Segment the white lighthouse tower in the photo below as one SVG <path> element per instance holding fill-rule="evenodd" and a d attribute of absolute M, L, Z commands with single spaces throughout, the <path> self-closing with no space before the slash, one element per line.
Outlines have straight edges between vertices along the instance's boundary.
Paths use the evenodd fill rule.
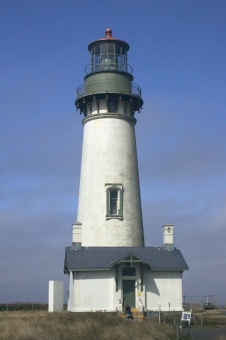
<path fill-rule="evenodd" d="M 105 32 L 105 37 L 89 44 L 88 48 L 90 52 L 90 64 L 86 68 L 85 83 L 78 87 L 77 91 L 76 106 L 84 116 L 83 122 L 84 128 L 81 171 L 77 220 L 73 227 L 74 243 L 82 242 L 82 246 L 144 246 L 144 240 L 139 180 L 135 133 L 134 127 L 136 123 L 134 116 L 135 112 L 141 110 L 143 103 L 140 86 L 133 84 L 132 68 L 127 62 L 127 53 L 130 47 L 127 43 L 112 36 L 112 30 L 108 28 Z"/>

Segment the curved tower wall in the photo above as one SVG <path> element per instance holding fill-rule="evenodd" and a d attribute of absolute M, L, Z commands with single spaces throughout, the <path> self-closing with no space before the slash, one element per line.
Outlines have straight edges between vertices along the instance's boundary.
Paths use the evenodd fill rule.
<path fill-rule="evenodd" d="M 77 220 L 82 223 L 82 246 L 143 246 L 144 242 L 138 170 L 134 123 L 120 117 L 114 117 L 99 117 L 95 119 L 88 120 L 84 125 L 84 131 L 81 172 Z M 122 210 L 122 219 L 118 218 L 107 218 L 107 190 L 108 186 L 114 184 L 122 186 L 123 205 Z"/>

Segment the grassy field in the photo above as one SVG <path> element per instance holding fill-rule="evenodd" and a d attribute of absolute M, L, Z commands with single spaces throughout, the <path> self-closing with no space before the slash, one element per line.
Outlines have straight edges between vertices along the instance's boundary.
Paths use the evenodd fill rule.
<path fill-rule="evenodd" d="M 49 313 L 45 311 L 8 311 L 0 313 L 0 340 L 10 339 L 27 340 L 47 340 L 51 339 L 58 340 L 70 339 L 92 340 L 103 340 L 107 339 L 116 340 L 131 340 L 136 339 L 149 340 L 156 339 L 160 340 L 171 339 L 176 339 L 176 328 L 170 325 L 159 324 L 155 322 L 145 321 L 125 320 L 117 319 L 115 316 L 108 313 L 70 313 L 66 312 L 58 313 Z"/>
<path fill-rule="evenodd" d="M 45 310 L 17 310 L 0 311 L 0 339 L 3 340 L 41 340 L 62 340 L 66 339 L 75 340 L 139 340 L 150 340 L 154 339 L 158 340 L 173 339 L 177 339 L 177 327 L 173 325 L 173 320 L 178 324 L 180 322 L 179 315 L 176 316 L 176 321 L 173 313 L 163 313 L 161 317 L 161 324 L 159 324 L 158 315 L 149 320 L 124 320 L 116 317 L 115 313 L 69 313 L 65 311 L 60 313 L 49 313 Z M 196 323 L 192 325 L 190 333 L 192 334 L 196 331 L 208 332 L 208 330 L 219 329 L 219 326 L 226 333 L 226 310 L 216 310 L 212 311 L 196 311 L 194 314 Z M 187 335 L 188 331 L 185 329 L 179 332 L 179 339 L 190 339 Z M 215 335 L 214 339 L 226 339 L 225 337 Z M 25 308 L 23 303 L 22 307 L 18 306 L 16 308 Z"/>

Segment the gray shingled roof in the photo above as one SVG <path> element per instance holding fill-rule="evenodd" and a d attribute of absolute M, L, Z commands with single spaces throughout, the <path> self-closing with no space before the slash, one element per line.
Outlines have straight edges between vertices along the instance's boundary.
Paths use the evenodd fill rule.
<path fill-rule="evenodd" d="M 74 249 L 70 247 L 66 247 L 65 252 L 65 261 L 64 268 L 65 272 L 72 270 L 81 270 L 104 269 L 109 269 L 117 263 L 121 262 L 122 259 L 132 254 L 143 262 L 150 266 L 150 270 L 188 270 L 188 266 L 181 253 L 179 249 L 175 248 L 170 251 L 160 247 L 83 247 L 80 249 Z"/>

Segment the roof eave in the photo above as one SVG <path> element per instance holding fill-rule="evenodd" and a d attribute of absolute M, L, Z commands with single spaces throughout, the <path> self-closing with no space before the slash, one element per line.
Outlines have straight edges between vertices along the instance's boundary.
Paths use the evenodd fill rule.
<path fill-rule="evenodd" d="M 137 255 L 133 252 L 127 252 L 129 253 L 125 253 L 127 254 L 121 257 L 115 261 L 111 263 L 109 263 L 110 268 L 111 267 L 115 267 L 114 266 L 120 263 L 130 255 L 134 255 L 135 257 L 139 259 L 140 260 L 135 260 L 131 262 L 141 263 L 139 262 L 141 262 L 148 265 L 150 268 L 150 263 L 145 260 L 144 260 Z"/>
<path fill-rule="evenodd" d="M 97 268 L 68 268 L 67 270 L 72 272 L 77 271 L 83 272 L 90 271 L 108 271 L 112 268 L 108 267 L 101 267 Z"/>

